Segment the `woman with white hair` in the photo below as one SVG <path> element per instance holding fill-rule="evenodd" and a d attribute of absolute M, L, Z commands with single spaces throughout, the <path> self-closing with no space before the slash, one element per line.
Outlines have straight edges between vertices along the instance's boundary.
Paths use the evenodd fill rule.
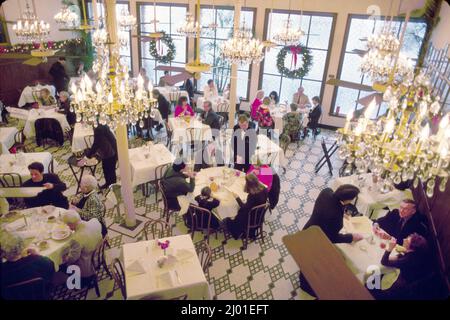
<path fill-rule="evenodd" d="M 92 277 L 95 273 L 92 263 L 91 258 L 94 251 L 102 241 L 101 226 L 97 219 L 91 219 L 88 221 L 83 221 L 78 213 L 73 210 L 69 210 L 62 215 L 62 221 L 67 224 L 70 229 L 74 231 L 70 243 L 62 250 L 62 260 L 63 264 L 60 269 L 62 272 L 68 266 L 74 264 L 78 265 L 80 267 L 81 279 L 81 285 L 86 286 L 92 281 Z"/>
<path fill-rule="evenodd" d="M 67 121 L 72 127 L 76 122 L 76 116 L 75 112 L 70 110 L 70 97 L 69 93 L 65 91 L 61 91 L 58 96 L 59 96 L 58 100 L 57 102 L 59 111 L 63 112 L 66 116 Z"/>
<path fill-rule="evenodd" d="M 6 232 L 2 232 L 0 239 L 0 243 L 2 251 L 2 257 L 7 260 L 1 264 L 1 275 L 2 297 L 8 299 L 8 292 L 6 287 L 11 285 L 36 278 L 42 278 L 44 282 L 44 286 L 48 289 L 50 286 L 52 278 L 55 272 L 55 268 L 53 263 L 49 258 L 41 256 L 32 249 L 25 250 L 25 244 L 22 238 L 15 234 Z M 44 299 L 48 298 L 46 294 L 37 297 L 33 295 L 33 292 L 25 291 L 20 293 L 24 297 L 32 297 L 40 299 Z M 44 290 L 47 292 L 50 290 Z"/>
<path fill-rule="evenodd" d="M 265 95 L 264 90 L 259 90 L 256 92 L 256 96 L 252 104 L 251 105 L 251 119 L 255 121 L 259 120 L 258 119 L 257 113 L 260 106 L 263 102 L 263 99 Z"/>
<path fill-rule="evenodd" d="M 102 227 L 102 236 L 105 237 L 107 233 L 107 229 L 106 224 L 104 219 L 105 211 L 105 207 L 101 200 L 99 195 L 97 192 L 97 181 L 95 177 L 91 175 L 84 175 L 81 180 L 80 184 L 80 188 L 82 195 L 81 199 L 77 201 L 73 201 L 70 209 L 74 210 L 78 212 L 82 220 L 87 221 L 95 217 L 100 223 Z"/>

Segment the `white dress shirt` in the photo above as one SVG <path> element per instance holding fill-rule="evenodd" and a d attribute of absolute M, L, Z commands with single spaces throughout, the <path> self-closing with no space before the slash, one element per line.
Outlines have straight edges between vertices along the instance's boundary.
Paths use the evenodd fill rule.
<path fill-rule="evenodd" d="M 203 89 L 204 93 L 204 96 L 205 100 L 208 100 L 214 97 L 218 97 L 218 92 L 216 87 L 215 85 L 212 89 L 209 85 L 205 85 Z"/>

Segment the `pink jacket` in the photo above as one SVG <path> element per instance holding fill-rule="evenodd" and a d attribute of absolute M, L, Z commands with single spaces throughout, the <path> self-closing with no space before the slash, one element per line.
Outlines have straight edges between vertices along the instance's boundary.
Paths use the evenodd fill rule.
<path fill-rule="evenodd" d="M 253 120 L 257 120 L 258 118 L 257 114 L 259 107 L 262 103 L 262 101 L 257 98 L 256 97 L 251 106 L 251 117 Z"/>
<path fill-rule="evenodd" d="M 272 186 L 273 178 L 273 174 L 274 174 L 271 167 L 267 165 L 263 165 L 258 168 L 253 165 L 251 165 L 247 173 L 247 174 L 254 173 L 257 177 L 259 181 L 267 186 L 267 190 L 270 191 Z"/>
<path fill-rule="evenodd" d="M 177 105 L 175 109 L 175 117 L 186 115 L 194 116 L 195 114 L 191 106 L 189 105 L 187 105 L 187 108 L 185 113 L 183 115 L 183 107 L 181 105 Z"/>

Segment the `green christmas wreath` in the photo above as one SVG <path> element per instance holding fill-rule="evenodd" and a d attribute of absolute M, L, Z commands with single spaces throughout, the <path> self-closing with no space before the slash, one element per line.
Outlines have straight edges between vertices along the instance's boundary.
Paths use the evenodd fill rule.
<path fill-rule="evenodd" d="M 154 40 L 156 41 L 150 41 L 149 46 L 149 50 L 152 57 L 154 57 L 156 61 L 161 63 L 166 64 L 174 60 L 176 52 L 175 44 L 174 43 L 172 39 L 168 34 L 164 33 L 164 34 L 161 38 L 157 39 Z M 157 49 L 157 41 L 160 41 L 167 46 L 168 50 L 166 54 L 164 55 L 160 55 Z"/>
<path fill-rule="evenodd" d="M 294 46 L 286 46 L 281 49 L 277 56 L 277 66 L 279 73 L 289 78 L 295 79 L 299 79 L 305 77 L 309 72 L 312 66 L 312 56 L 309 49 L 305 47 L 300 45 Z M 292 69 L 285 67 L 285 59 L 288 52 L 292 53 L 292 60 L 291 65 L 296 67 L 298 59 L 302 59 L 303 64 L 298 68 Z"/>

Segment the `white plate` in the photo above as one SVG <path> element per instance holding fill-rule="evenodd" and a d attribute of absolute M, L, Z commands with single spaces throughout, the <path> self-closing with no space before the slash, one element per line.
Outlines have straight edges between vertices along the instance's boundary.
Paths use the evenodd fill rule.
<path fill-rule="evenodd" d="M 54 240 L 63 240 L 67 238 L 71 235 L 71 232 L 68 230 L 55 230 L 57 231 L 53 231 L 51 237 Z"/>

